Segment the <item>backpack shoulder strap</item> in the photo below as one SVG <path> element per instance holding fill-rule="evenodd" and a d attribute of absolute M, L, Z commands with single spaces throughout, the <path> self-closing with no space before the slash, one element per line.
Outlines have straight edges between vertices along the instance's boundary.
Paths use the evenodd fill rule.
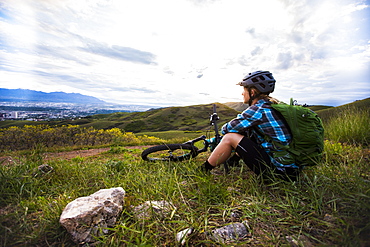
<path fill-rule="evenodd" d="M 291 130 L 291 128 L 286 119 L 280 111 L 280 109 L 294 105 L 294 101 L 292 97 L 290 100 L 290 105 L 284 103 L 274 104 L 270 102 L 269 104 L 274 112 L 275 113 L 279 116 L 279 118 L 284 124 L 287 128 L 289 132 L 292 136 L 292 142 L 293 140 L 293 134 Z M 288 145 L 284 145 L 281 143 L 274 140 L 269 136 L 265 134 L 264 134 L 259 130 L 257 126 L 256 127 L 255 125 L 254 130 L 257 134 L 261 136 L 267 141 L 273 144 L 274 147 L 278 149 L 288 151 L 296 155 L 300 155 L 293 150 L 291 149 L 289 143 Z M 288 117 L 292 118 L 296 118 L 296 114 L 292 113 L 289 111 L 284 111 L 289 113 Z M 295 109 L 294 106 L 293 109 Z"/>

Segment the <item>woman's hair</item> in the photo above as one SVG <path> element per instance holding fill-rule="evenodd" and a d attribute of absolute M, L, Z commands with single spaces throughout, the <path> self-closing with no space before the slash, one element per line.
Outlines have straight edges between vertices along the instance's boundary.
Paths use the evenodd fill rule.
<path fill-rule="evenodd" d="M 274 104 L 278 104 L 282 102 L 277 99 L 270 96 L 267 96 L 267 99 Z"/>
<path fill-rule="evenodd" d="M 261 93 L 258 89 L 254 87 L 250 87 L 251 90 L 254 90 L 257 95 L 256 99 L 260 100 L 261 99 L 266 99 L 273 103 L 273 104 L 277 104 L 282 103 L 279 100 L 270 96 L 269 97 L 270 92 L 266 93 Z"/>

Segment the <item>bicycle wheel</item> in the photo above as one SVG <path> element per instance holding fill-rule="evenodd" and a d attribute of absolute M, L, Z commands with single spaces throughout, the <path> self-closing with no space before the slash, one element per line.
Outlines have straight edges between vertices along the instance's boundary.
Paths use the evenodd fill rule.
<path fill-rule="evenodd" d="M 169 144 L 165 145 L 160 145 L 152 147 L 149 148 L 143 151 L 141 155 L 142 159 L 148 161 L 180 161 L 187 160 L 198 155 L 198 148 L 192 145 L 186 144 Z"/>

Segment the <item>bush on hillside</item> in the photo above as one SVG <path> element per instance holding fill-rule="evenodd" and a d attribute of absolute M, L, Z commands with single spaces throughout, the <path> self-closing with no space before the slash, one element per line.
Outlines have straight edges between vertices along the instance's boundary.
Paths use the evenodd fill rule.
<path fill-rule="evenodd" d="M 77 125 L 69 125 L 58 127 L 51 127 L 47 125 L 43 125 L 35 126 L 27 125 L 23 127 L 11 127 L 4 129 L 0 129 L 0 151 L 30 150 L 40 146 L 50 148 L 50 147 L 83 146 L 92 146 L 118 143 L 128 145 L 133 143 L 136 144 L 141 144 L 145 142 L 155 143 L 161 140 L 158 138 L 145 136 L 139 137 L 130 132 L 123 132 L 117 128 L 108 129 L 108 130 L 90 128 L 84 128 Z"/>

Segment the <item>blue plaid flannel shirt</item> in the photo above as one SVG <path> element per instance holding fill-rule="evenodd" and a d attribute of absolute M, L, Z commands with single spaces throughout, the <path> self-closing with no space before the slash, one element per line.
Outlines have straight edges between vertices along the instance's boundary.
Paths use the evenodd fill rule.
<path fill-rule="evenodd" d="M 237 117 L 224 125 L 223 125 L 221 130 L 222 134 L 230 133 L 237 133 L 248 136 L 252 135 L 255 136 L 257 143 L 269 154 L 271 154 L 271 150 L 276 149 L 273 144 L 267 141 L 261 136 L 253 130 L 254 127 L 258 128 L 259 132 L 269 136 L 275 141 L 279 142 L 284 145 L 288 145 L 291 141 L 292 137 L 288 129 L 283 122 L 279 116 L 273 111 L 271 105 L 270 107 L 271 102 L 265 99 L 261 99 L 255 104 L 251 106 L 241 113 L 237 115 Z M 283 165 L 277 161 L 270 155 L 271 159 L 272 163 L 277 167 L 286 167 L 299 168 L 295 164 Z"/>

